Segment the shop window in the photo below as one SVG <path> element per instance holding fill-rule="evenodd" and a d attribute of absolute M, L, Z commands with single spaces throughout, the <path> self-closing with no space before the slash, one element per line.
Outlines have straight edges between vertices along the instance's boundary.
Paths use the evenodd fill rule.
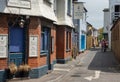
<path fill-rule="evenodd" d="M 41 31 L 41 54 L 46 54 L 48 51 L 48 32 L 46 28 L 42 28 Z"/>

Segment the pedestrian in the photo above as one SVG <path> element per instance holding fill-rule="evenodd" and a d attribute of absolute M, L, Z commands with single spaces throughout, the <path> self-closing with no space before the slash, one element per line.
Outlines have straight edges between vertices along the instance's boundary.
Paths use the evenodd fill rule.
<path fill-rule="evenodd" d="M 102 51 L 104 51 L 105 53 L 107 46 L 107 42 L 104 38 L 101 42 Z"/>

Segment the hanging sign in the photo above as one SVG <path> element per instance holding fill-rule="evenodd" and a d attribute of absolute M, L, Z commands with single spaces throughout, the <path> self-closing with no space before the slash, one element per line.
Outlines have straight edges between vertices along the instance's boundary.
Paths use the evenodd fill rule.
<path fill-rule="evenodd" d="M 15 7 L 24 8 L 31 8 L 31 0 L 7 0 L 7 6 Z"/>
<path fill-rule="evenodd" d="M 8 35 L 0 35 L 0 58 L 6 58 L 8 53 L 8 45 L 7 47 L 8 41 Z"/>
<path fill-rule="evenodd" d="M 83 17 L 83 11 L 84 7 L 83 6 L 83 2 L 77 2 L 75 3 L 74 4 L 74 19 L 82 19 Z"/>
<path fill-rule="evenodd" d="M 38 55 L 38 36 L 30 36 L 29 39 L 29 57 L 37 57 Z"/>

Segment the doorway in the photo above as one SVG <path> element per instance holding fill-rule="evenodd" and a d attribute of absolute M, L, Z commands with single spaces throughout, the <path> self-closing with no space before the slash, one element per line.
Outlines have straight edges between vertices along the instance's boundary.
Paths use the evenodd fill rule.
<path fill-rule="evenodd" d="M 16 64 L 18 66 L 23 63 L 25 63 L 25 54 L 26 56 L 25 51 L 25 47 L 26 49 L 25 42 L 26 38 L 25 37 L 26 35 L 25 28 L 21 28 L 20 26 L 12 26 L 14 27 L 9 27 L 9 51 L 8 49 L 9 53 L 9 63 L 12 62 Z"/>

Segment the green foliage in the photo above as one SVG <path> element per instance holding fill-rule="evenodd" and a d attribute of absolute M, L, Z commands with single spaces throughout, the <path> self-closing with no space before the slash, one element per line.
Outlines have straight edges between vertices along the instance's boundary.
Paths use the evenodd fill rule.
<path fill-rule="evenodd" d="M 101 28 L 98 30 L 98 34 L 99 32 L 98 40 L 102 40 L 104 38 L 103 33 L 103 28 Z"/>

